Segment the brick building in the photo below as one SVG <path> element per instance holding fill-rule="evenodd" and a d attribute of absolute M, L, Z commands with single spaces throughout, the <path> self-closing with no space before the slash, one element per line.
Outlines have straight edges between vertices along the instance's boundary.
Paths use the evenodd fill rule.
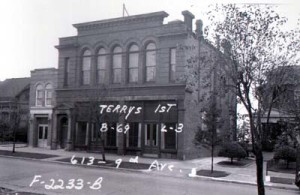
<path fill-rule="evenodd" d="M 57 88 L 57 69 L 53 68 L 49 68 L 45 69 L 36 69 L 31 71 L 30 88 L 30 94 L 29 107 L 30 111 L 28 141 L 29 146 L 37 147 L 50 148 L 51 139 L 51 135 L 53 130 L 52 125 L 52 118 L 53 110 L 55 103 L 55 88 Z"/>
<path fill-rule="evenodd" d="M 202 97 L 209 96 L 213 90 L 218 90 L 217 86 L 219 82 L 214 81 L 218 77 L 226 80 L 223 69 L 228 65 L 218 64 L 214 76 L 210 76 L 211 62 L 200 63 L 200 60 L 193 60 L 204 54 L 212 60 L 221 58 L 223 54 L 203 39 L 201 20 L 196 21 L 196 31 L 193 30 L 193 23 L 194 15 L 187 11 L 182 11 L 184 21 L 178 20 L 164 23 L 164 18 L 169 15 L 165 12 L 159 12 L 77 24 L 72 25 L 77 29 L 77 36 L 60 38 L 57 47 L 59 54 L 58 75 L 55 107 L 53 108 L 51 137 L 48 141 L 52 149 L 63 148 L 67 150 L 85 149 L 98 150 L 103 142 L 106 151 L 114 152 L 120 154 L 132 154 L 161 157 L 187 159 L 207 155 L 207 151 L 195 147 L 193 143 L 195 132 L 201 125 L 202 116 L 201 109 L 206 102 Z M 217 98 L 218 104 L 224 123 L 220 132 L 231 131 L 235 129 L 236 102 L 234 94 L 229 90 L 221 98 Z M 196 65 L 192 71 L 188 68 L 187 63 Z M 36 136 L 32 135 L 32 140 L 36 140 Z"/>

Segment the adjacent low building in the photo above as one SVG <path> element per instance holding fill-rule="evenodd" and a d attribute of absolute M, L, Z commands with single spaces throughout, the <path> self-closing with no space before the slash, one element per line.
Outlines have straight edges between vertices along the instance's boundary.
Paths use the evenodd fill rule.
<path fill-rule="evenodd" d="M 36 69 L 31 71 L 30 88 L 30 95 L 29 106 L 30 110 L 29 117 L 29 125 L 28 142 L 29 146 L 35 147 L 50 148 L 53 129 L 52 123 L 53 110 L 55 103 L 55 90 L 57 87 L 57 69 L 53 68 L 47 68 L 45 69 Z"/>
<path fill-rule="evenodd" d="M 0 131 L 0 139 L 3 141 L 13 141 L 13 134 L 14 128 L 16 131 L 16 141 L 20 141 L 27 142 L 28 117 L 29 109 L 28 105 L 29 99 L 29 88 L 30 78 L 13 78 L 11 79 L 7 79 L 0 83 L 0 122 L 1 126 Z"/>

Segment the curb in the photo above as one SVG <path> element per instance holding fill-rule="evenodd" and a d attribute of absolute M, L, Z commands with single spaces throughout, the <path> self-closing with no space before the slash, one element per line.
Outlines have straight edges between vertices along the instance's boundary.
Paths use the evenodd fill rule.
<path fill-rule="evenodd" d="M 81 164 L 72 164 L 68 162 L 58 161 L 54 160 L 40 159 L 29 158 L 23 157 L 10 156 L 4 155 L 0 155 L 0 157 L 16 159 L 23 160 L 27 160 L 40 162 L 44 162 L 52 164 L 59 164 L 67 166 L 74 166 L 86 168 L 101 169 L 107 169 L 125 172 L 145 173 L 147 173 L 147 169 L 135 169 L 119 168 L 104 166 L 91 165 Z M 62 155 L 61 158 L 64 158 Z"/>
<path fill-rule="evenodd" d="M 191 176 L 189 175 L 190 178 L 196 178 L 205 180 L 216 181 L 226 183 L 242 184 L 245 185 L 256 186 L 258 185 L 254 182 L 237 181 L 235 180 L 229 180 L 217 178 L 213 178 L 204 176 L 194 175 L 196 176 Z M 280 189 L 296 191 L 298 192 L 299 190 L 295 187 L 283 186 L 273 185 L 270 183 L 264 183 L 265 188 L 266 187 Z"/>
<path fill-rule="evenodd" d="M 73 164 L 66 162 L 52 160 L 42 159 L 38 159 L 22 157 L 10 156 L 4 155 L 0 155 L 0 157 L 16 159 L 23 160 L 28 160 L 40 162 L 44 162 L 52 164 L 59 164 L 67 166 L 74 166 L 86 168 L 99 169 L 105 169 L 117 171 L 128 172 L 138 173 L 147 174 L 152 174 L 157 176 L 172 177 L 188 179 L 200 179 L 204 181 L 213 181 L 227 183 L 241 184 L 244 185 L 256 186 L 257 184 L 253 182 L 249 182 L 232 180 L 228 180 L 219 178 L 215 178 L 203 176 L 195 175 L 187 175 L 187 177 L 182 177 L 173 175 L 163 174 L 158 174 L 154 172 L 152 172 L 147 169 L 140 169 L 140 170 L 124 168 L 119 168 L 103 166 L 92 165 L 78 164 Z M 282 186 L 273 185 L 270 183 L 265 183 L 265 187 L 267 187 L 279 189 L 290 190 L 299 192 L 299 191 L 296 187 Z M 65 158 L 62 155 L 61 158 Z"/>

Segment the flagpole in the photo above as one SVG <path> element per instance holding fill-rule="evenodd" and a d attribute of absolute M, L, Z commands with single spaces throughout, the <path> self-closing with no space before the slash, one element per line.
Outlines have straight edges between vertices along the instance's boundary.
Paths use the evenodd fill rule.
<path fill-rule="evenodd" d="M 124 16 L 125 8 L 125 4 L 123 2 L 123 18 Z"/>

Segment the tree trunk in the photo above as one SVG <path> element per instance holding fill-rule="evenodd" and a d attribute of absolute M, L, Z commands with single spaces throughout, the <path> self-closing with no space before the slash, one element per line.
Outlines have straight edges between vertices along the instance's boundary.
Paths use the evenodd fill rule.
<path fill-rule="evenodd" d="M 102 150 L 101 148 L 102 152 L 101 150 L 102 154 L 102 160 L 105 161 L 106 161 L 105 155 L 104 142 L 104 141 L 101 137 L 102 148 L 101 146 Z"/>
<path fill-rule="evenodd" d="M 214 153 L 214 147 L 212 143 L 211 150 L 211 173 L 213 173 L 213 169 L 214 169 L 213 165 L 214 161 L 214 155 L 213 157 Z"/>
<path fill-rule="evenodd" d="M 14 127 L 13 134 L 13 146 L 12 153 L 15 153 L 15 149 L 16 135 L 16 131 Z"/>
<path fill-rule="evenodd" d="M 250 122 L 250 127 L 252 143 L 252 147 L 256 160 L 256 167 L 257 185 L 258 195 L 265 195 L 264 180 L 263 173 L 263 155 L 262 151 L 261 142 L 260 138 L 254 124 L 254 121 L 251 110 L 248 110 Z M 260 121 L 260 112 L 258 112 L 257 117 L 259 118 L 258 120 L 258 125 L 262 125 L 259 123 Z"/>
<path fill-rule="evenodd" d="M 261 148 L 257 147 L 255 152 L 256 154 L 256 165 L 257 179 L 257 183 L 258 195 L 265 195 L 264 181 L 263 170 L 263 154 Z"/>

